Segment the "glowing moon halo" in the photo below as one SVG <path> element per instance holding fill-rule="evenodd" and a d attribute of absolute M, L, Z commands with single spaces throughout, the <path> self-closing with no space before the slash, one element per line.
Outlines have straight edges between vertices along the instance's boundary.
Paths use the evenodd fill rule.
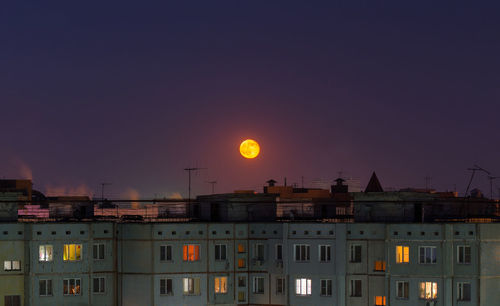
<path fill-rule="evenodd" d="M 258 156 L 260 152 L 260 147 L 258 143 L 254 140 L 250 139 L 245 139 L 240 145 L 240 152 L 242 156 L 248 159 L 252 159 Z"/>

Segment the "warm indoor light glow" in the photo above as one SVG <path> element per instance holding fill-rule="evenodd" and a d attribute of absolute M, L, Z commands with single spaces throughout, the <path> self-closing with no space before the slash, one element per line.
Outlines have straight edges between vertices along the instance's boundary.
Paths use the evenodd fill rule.
<path fill-rule="evenodd" d="M 247 139 L 242 142 L 240 146 L 240 152 L 243 157 L 250 159 L 254 158 L 258 156 L 260 151 L 260 147 L 258 143 L 254 140 L 250 139 Z"/>

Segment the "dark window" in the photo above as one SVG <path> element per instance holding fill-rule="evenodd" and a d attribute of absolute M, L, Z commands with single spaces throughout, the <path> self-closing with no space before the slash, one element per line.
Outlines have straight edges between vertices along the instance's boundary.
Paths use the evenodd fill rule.
<path fill-rule="evenodd" d="M 278 260 L 282 260 L 283 258 L 282 254 L 283 248 L 282 244 L 277 244 L 276 247 L 276 259 Z"/>
<path fill-rule="evenodd" d="M 358 263 L 361 262 L 361 245 L 351 245 L 350 250 L 350 261 Z"/>
<path fill-rule="evenodd" d="M 93 259 L 96 260 L 100 260 L 104 259 L 104 244 L 94 244 L 93 247 Z"/>
<path fill-rule="evenodd" d="M 361 280 L 351 280 L 351 296 L 356 297 L 361 297 L 362 295 L 362 290 L 361 286 L 362 284 Z"/>
<path fill-rule="evenodd" d="M 226 245 L 224 244 L 216 244 L 215 247 L 215 260 L 226 260 Z"/>
<path fill-rule="evenodd" d="M 94 278 L 93 279 L 93 293 L 104 293 L 105 291 L 105 278 L 103 277 L 96 277 Z"/>
<path fill-rule="evenodd" d="M 4 305 L 7 306 L 20 306 L 21 304 L 20 300 L 20 296 L 18 295 L 13 295 L 9 296 L 5 296 L 4 299 Z"/>
<path fill-rule="evenodd" d="M 173 280 L 171 279 L 160 279 L 160 294 L 163 295 L 172 295 L 173 293 Z"/>
<path fill-rule="evenodd" d="M 172 259 L 172 246 L 170 245 L 162 245 L 164 246 L 160 246 L 160 261 L 171 261 Z"/>

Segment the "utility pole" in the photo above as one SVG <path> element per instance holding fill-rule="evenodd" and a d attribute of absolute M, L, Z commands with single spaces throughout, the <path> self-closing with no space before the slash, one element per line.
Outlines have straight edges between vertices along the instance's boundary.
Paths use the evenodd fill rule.
<path fill-rule="evenodd" d="M 192 171 L 196 171 L 204 169 L 207 169 L 205 168 L 191 167 L 189 168 L 184 168 L 185 171 L 188 171 L 188 203 L 190 203 L 191 197 L 191 173 Z"/>

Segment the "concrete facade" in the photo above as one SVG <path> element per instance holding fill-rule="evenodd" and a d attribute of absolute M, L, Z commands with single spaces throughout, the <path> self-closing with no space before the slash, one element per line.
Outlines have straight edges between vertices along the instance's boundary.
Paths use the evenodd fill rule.
<path fill-rule="evenodd" d="M 500 299 L 500 224 L 445 223 L 439 224 L 324 223 L 316 222 L 220 223 L 212 222 L 154 223 L 74 222 L 70 223 L 0 223 L 0 259 L 3 265 L 5 261 L 21 261 L 19 270 L 0 270 L 0 305 L 5 305 L 5 296 L 20 296 L 20 305 L 294 305 L 446 305 L 495 305 Z M 407 262 L 398 262 L 397 246 L 408 248 Z M 421 283 L 429 285 L 425 292 L 433 297 L 421 298 Z M 40 255 L 41 246 L 51 246 L 51 252 Z M 48 281 L 52 282 L 50 293 L 43 285 Z M 71 248 L 81 247 L 75 256 Z M 196 251 L 185 253 L 189 246 Z"/>

